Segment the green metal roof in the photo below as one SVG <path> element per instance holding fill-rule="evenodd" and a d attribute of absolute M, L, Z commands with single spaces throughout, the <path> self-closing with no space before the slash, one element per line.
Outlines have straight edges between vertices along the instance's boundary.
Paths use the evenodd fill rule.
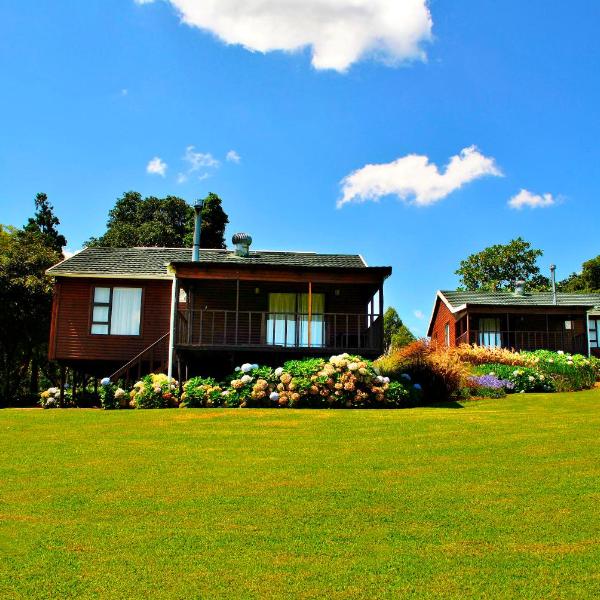
<path fill-rule="evenodd" d="M 191 248 L 103 248 L 95 247 L 85 249 L 69 258 L 48 269 L 47 273 L 54 276 L 104 276 L 150 278 L 170 278 L 166 266 L 169 262 L 191 262 L 192 252 Z M 289 267 L 318 268 L 367 268 L 366 264 L 360 255 L 324 254 L 297 252 L 251 251 L 249 257 L 238 257 L 232 250 L 200 249 L 200 263 L 211 264 L 262 265 Z"/>
<path fill-rule="evenodd" d="M 454 310 L 463 305 L 513 306 L 546 307 L 555 306 L 552 292 L 527 292 L 523 295 L 517 295 L 512 292 L 505 291 L 501 292 L 465 291 L 440 291 L 442 295 Z M 571 306 L 594 307 L 600 305 L 600 294 L 556 293 L 556 306 Z"/>

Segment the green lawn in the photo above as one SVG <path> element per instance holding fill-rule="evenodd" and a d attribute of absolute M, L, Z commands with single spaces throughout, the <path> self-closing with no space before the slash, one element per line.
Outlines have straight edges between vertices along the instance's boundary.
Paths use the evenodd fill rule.
<path fill-rule="evenodd" d="M 522 395 L 438 408 L 389 411 L 233 410 L 99 411 L 87 410 L 0 410 L 0 598 L 399 598 L 591 598 L 600 596 L 600 389 L 576 394 Z"/>

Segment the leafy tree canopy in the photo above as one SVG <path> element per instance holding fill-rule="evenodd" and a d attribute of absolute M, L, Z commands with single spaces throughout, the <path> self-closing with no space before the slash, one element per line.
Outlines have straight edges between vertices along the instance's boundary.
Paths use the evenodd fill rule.
<path fill-rule="evenodd" d="M 560 292 L 600 292 L 600 255 L 595 258 L 589 260 L 583 263 L 581 273 L 574 273 L 556 285 Z"/>
<path fill-rule="evenodd" d="M 139 192 L 129 191 L 117 200 L 115 206 L 110 210 L 106 233 L 98 238 L 92 238 L 87 242 L 87 246 L 118 247 L 189 247 L 192 243 L 194 224 L 194 209 L 184 199 L 174 196 L 159 198 L 152 196 L 144 198 Z M 216 194 L 210 193 L 205 200 L 202 213 L 201 247 L 225 248 L 224 232 L 229 219 L 221 206 L 221 200 Z"/>
<path fill-rule="evenodd" d="M 522 280 L 526 282 L 527 290 L 534 291 L 548 290 L 550 283 L 549 279 L 541 274 L 536 260 L 544 254 L 541 250 L 532 248 L 530 243 L 519 237 L 504 245 L 500 244 L 491 246 L 477 253 L 472 254 L 460 263 L 460 268 L 455 272 L 460 278 L 461 288 L 472 291 L 478 290 L 493 291 L 513 289 L 515 281 Z"/>
<path fill-rule="evenodd" d="M 384 314 L 384 346 L 386 351 L 393 347 L 395 348 L 407 345 L 415 340 L 414 336 L 406 326 L 404 325 L 397 312 L 393 307 L 389 307 Z"/>

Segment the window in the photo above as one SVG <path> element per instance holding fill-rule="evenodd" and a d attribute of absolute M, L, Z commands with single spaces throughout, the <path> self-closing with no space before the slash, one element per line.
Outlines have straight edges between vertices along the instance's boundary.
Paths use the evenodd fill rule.
<path fill-rule="evenodd" d="M 502 346 L 500 326 L 500 318 L 479 318 L 479 327 L 478 344 L 487 347 L 500 347 Z"/>
<path fill-rule="evenodd" d="M 140 322 L 142 289 L 125 287 L 94 287 L 91 333 L 98 335 L 140 335 Z"/>
<path fill-rule="evenodd" d="M 450 345 L 450 323 L 446 323 L 444 329 L 444 342 L 447 347 L 451 346 Z"/>
<path fill-rule="evenodd" d="M 574 330 L 574 321 L 572 320 L 566 320 L 564 324 L 565 328 L 565 330 Z"/>
<path fill-rule="evenodd" d="M 287 346 L 308 346 L 309 329 L 308 318 L 308 294 L 282 293 L 269 293 L 269 314 L 267 322 L 267 333 L 266 338 L 268 344 Z M 325 294 L 312 294 L 310 334 L 310 347 L 316 347 L 324 346 L 324 316 Z"/>
<path fill-rule="evenodd" d="M 590 348 L 598 348 L 599 346 L 598 334 L 600 330 L 600 319 L 595 319 L 589 318 L 589 336 Z"/>

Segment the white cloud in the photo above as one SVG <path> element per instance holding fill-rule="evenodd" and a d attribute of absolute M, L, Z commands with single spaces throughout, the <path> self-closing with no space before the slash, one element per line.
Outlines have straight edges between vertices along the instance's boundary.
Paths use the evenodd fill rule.
<path fill-rule="evenodd" d="M 556 204 L 557 200 L 552 194 L 546 193 L 541 195 L 533 193 L 525 189 L 521 189 L 518 194 L 509 199 L 508 204 L 511 208 L 519 210 L 523 209 L 524 207 L 535 208 L 544 208 Z"/>
<path fill-rule="evenodd" d="M 152 174 L 161 175 L 159 176 L 165 177 L 168 166 L 161 158 L 157 156 L 150 160 L 146 168 L 147 173 Z"/>
<path fill-rule="evenodd" d="M 421 310 L 417 309 L 412 312 L 417 319 L 422 320 L 425 318 L 425 314 Z"/>
<path fill-rule="evenodd" d="M 227 152 L 226 157 L 226 161 L 231 162 L 238 163 L 242 160 L 240 156 L 235 150 L 231 150 Z"/>
<path fill-rule="evenodd" d="M 70 258 L 81 251 L 82 249 L 81 248 L 76 250 L 71 250 L 65 247 L 62 251 L 64 258 L 66 259 Z"/>
<path fill-rule="evenodd" d="M 482 155 L 474 145 L 460 151 L 458 155 L 452 156 L 443 173 L 423 155 L 411 154 L 397 159 L 393 162 L 381 164 L 369 164 L 349 174 L 341 182 L 343 195 L 337 204 L 338 208 L 350 202 L 376 201 L 383 196 L 392 195 L 416 205 L 423 206 L 429 205 L 441 200 L 467 183 L 486 175 L 497 176 L 502 175 L 493 158 Z"/>
<path fill-rule="evenodd" d="M 388 64 L 394 64 L 408 60 L 426 58 L 421 44 L 431 39 L 432 20 L 427 0 L 243 0 L 169 0 L 179 13 L 184 23 L 212 33 L 226 43 L 240 45 L 251 51 L 266 53 L 274 50 L 295 51 L 310 47 L 312 54 L 312 64 L 317 69 L 347 70 L 351 65 L 366 56 L 373 56 Z M 134 0 L 139 4 L 147 4 L 153 0 Z"/>
<path fill-rule="evenodd" d="M 183 159 L 185 161 L 190 165 L 189 168 L 188 173 L 194 172 L 204 167 L 218 167 L 220 163 L 218 160 L 213 157 L 211 153 L 196 152 L 194 146 L 190 144 L 186 149 Z"/>
<path fill-rule="evenodd" d="M 176 181 L 178 184 L 182 184 L 186 182 L 188 179 L 188 175 L 180 172 L 177 176 Z"/>

